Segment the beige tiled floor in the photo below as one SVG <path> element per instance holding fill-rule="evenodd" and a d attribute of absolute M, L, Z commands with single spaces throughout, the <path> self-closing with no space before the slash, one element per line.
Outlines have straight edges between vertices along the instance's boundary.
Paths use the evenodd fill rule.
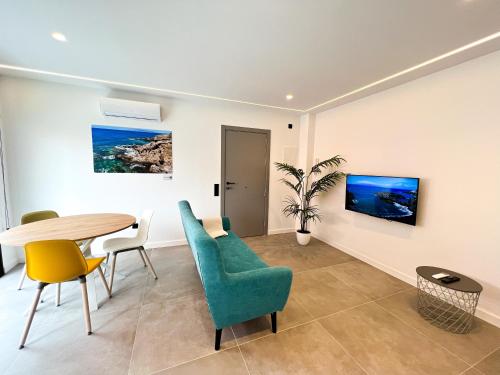
<path fill-rule="evenodd" d="M 104 291 L 98 283 L 98 293 L 105 303 L 92 315 L 94 334 L 88 337 L 84 331 L 78 283 L 63 284 L 62 305 L 56 309 L 52 301 L 53 287 L 49 288 L 44 303 L 40 305 L 25 349 L 17 351 L 17 343 L 25 320 L 24 312 L 30 303 L 36 286 L 30 281 L 22 291 L 15 290 L 21 267 L 0 279 L 0 374 L 160 374 L 167 375 L 190 374 L 390 374 L 443 374 L 500 375 L 500 329 L 477 319 L 473 331 L 467 335 L 453 335 L 428 324 L 415 311 L 416 295 L 412 287 L 354 258 L 315 239 L 305 248 L 296 245 L 293 233 L 244 239 L 269 265 L 289 265 L 294 271 L 294 282 L 286 309 L 278 315 L 278 334 L 271 334 L 269 317 L 263 317 L 224 329 L 221 352 L 213 351 L 214 331 L 192 255 L 187 246 L 153 250 L 151 256 L 159 277 L 156 281 L 152 279 L 135 253 L 119 255 L 117 267 L 124 276 L 115 281 L 113 299 L 106 301 Z"/>

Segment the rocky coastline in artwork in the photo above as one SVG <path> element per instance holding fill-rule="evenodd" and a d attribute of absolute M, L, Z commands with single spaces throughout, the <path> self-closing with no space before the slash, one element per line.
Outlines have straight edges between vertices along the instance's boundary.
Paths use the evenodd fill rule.
<path fill-rule="evenodd" d="M 172 150 L 172 132 L 107 126 L 92 125 L 92 131 L 94 170 L 97 173 L 144 173 L 165 174 L 171 177 L 173 169 Z"/>
<path fill-rule="evenodd" d="M 150 138 L 143 139 L 144 141 L 148 141 L 148 143 L 141 145 L 121 145 L 115 146 L 117 153 L 115 157 L 122 160 L 129 165 L 131 169 L 143 169 L 150 173 L 172 173 L 172 138 L 171 133 L 167 135 L 160 135 Z"/>
<path fill-rule="evenodd" d="M 393 192 L 379 192 L 376 194 L 379 199 L 385 202 L 393 204 L 399 211 L 399 216 L 412 216 L 416 209 L 416 191 L 406 191 L 405 194 Z"/>

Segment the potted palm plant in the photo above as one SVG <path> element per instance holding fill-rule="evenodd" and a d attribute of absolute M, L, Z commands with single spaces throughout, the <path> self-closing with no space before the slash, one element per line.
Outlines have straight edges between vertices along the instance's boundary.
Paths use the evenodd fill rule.
<path fill-rule="evenodd" d="M 338 170 L 331 171 L 321 177 L 323 171 L 328 168 L 338 168 L 345 160 L 341 156 L 337 155 L 316 164 L 311 168 L 310 173 L 305 173 L 304 171 L 286 163 L 275 163 L 277 170 L 285 173 L 285 175 L 293 178 L 292 182 L 284 177 L 281 181 L 293 190 L 296 196 L 288 196 L 285 201 L 285 206 L 282 211 L 287 217 L 291 216 L 298 220 L 300 224 L 300 228 L 296 231 L 297 240 L 300 245 L 307 245 L 310 240 L 310 232 L 307 227 L 310 221 L 315 222 L 321 220 L 318 206 L 310 203 L 319 193 L 327 191 L 334 186 L 346 175 Z"/>

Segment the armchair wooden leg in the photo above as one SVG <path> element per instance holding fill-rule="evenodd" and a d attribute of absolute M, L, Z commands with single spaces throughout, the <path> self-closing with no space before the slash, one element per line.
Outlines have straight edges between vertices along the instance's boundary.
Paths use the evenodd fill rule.
<path fill-rule="evenodd" d="M 220 344 L 221 340 L 222 329 L 216 329 L 215 342 L 215 349 L 217 352 L 220 348 Z"/>
<path fill-rule="evenodd" d="M 275 312 L 271 313 L 272 330 L 273 333 L 276 333 L 277 331 L 277 314 L 278 313 Z"/>
<path fill-rule="evenodd" d="M 18 290 L 21 290 L 23 286 L 24 281 L 26 277 L 26 265 L 24 265 L 23 269 L 19 282 L 18 286 Z"/>
<path fill-rule="evenodd" d="M 155 271 L 148 255 L 147 254 L 145 249 L 143 247 L 141 250 L 147 263 L 149 268 L 155 279 L 158 279 L 158 277 Z"/>
<path fill-rule="evenodd" d="M 111 295 L 112 293 L 112 289 L 113 285 L 114 277 L 115 272 L 116 264 L 117 253 L 113 253 L 112 256 L 111 275 L 110 273 L 109 291 Z"/>
<path fill-rule="evenodd" d="M 139 247 L 137 250 L 140 256 L 143 263 L 144 267 L 147 267 L 147 265 L 141 250 Z"/>
<path fill-rule="evenodd" d="M 99 276 L 106 290 L 107 294 L 109 298 L 112 298 L 112 295 L 109 287 L 106 280 L 103 272 L 100 266 L 98 266 L 97 269 Z"/>
<path fill-rule="evenodd" d="M 47 284 L 45 283 L 39 283 L 36 294 L 35 293 L 35 298 L 32 304 L 27 321 L 26 322 L 19 346 L 19 350 L 20 349 L 24 348 L 24 345 L 26 341 L 37 307 L 40 299 L 41 294 L 43 290 Z"/>
<path fill-rule="evenodd" d="M 80 281 L 82 296 L 82 300 L 83 310 L 87 334 L 90 335 L 92 334 L 89 306 L 87 288 L 86 282 L 86 278 L 87 277 L 84 276 L 80 277 Z"/>

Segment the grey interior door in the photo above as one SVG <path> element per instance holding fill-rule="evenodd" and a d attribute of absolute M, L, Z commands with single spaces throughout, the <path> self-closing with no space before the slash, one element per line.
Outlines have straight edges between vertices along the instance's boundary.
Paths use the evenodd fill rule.
<path fill-rule="evenodd" d="M 270 131 L 267 130 L 222 126 L 222 184 L 221 188 L 222 194 L 221 199 L 222 215 L 230 217 L 232 229 L 239 237 L 263 235 L 267 233 L 268 201 Z"/>

